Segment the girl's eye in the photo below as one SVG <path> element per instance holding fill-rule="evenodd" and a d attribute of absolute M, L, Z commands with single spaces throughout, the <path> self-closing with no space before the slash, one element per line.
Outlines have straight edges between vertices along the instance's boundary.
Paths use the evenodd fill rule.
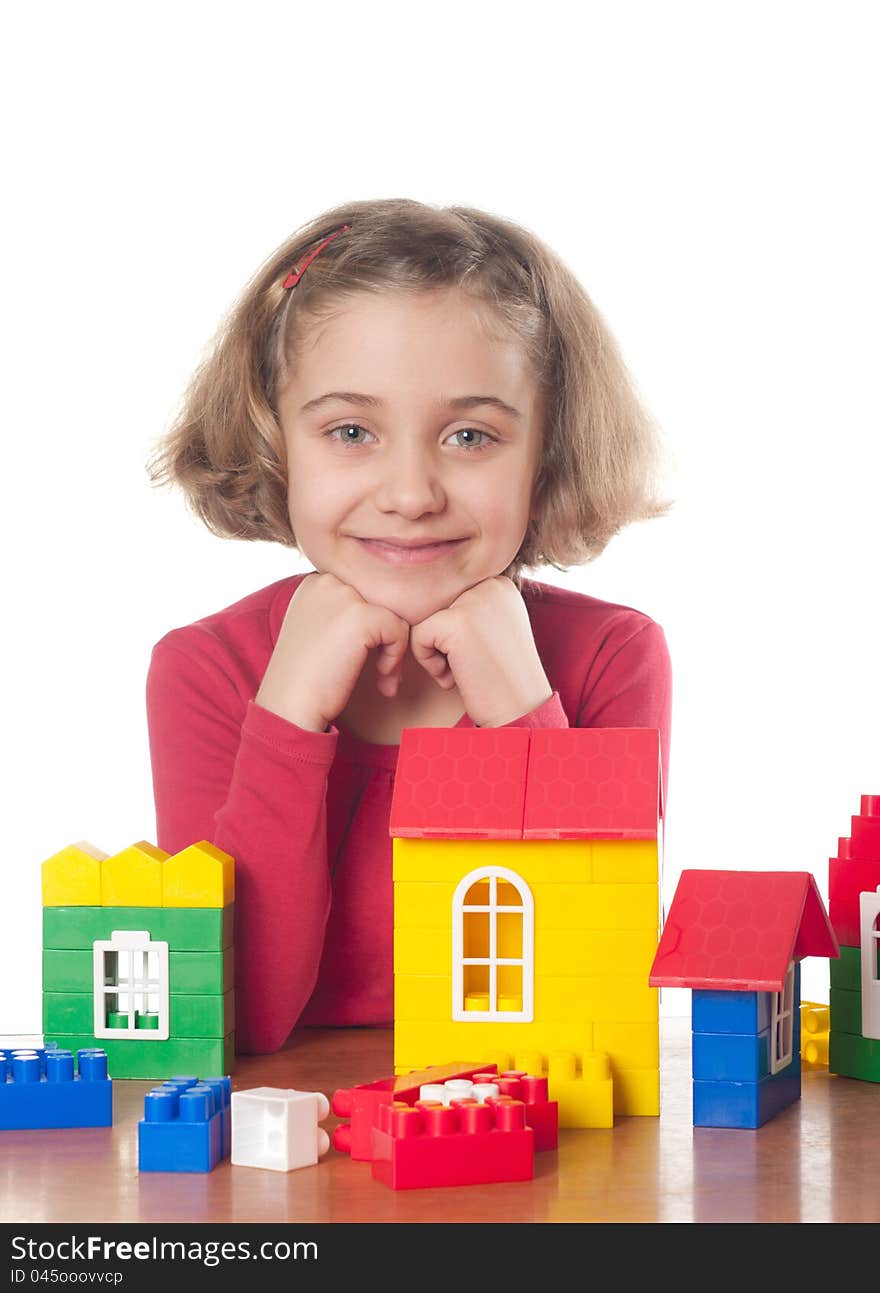
<path fill-rule="evenodd" d="M 373 439 L 372 434 L 364 428 L 356 424 L 346 424 L 332 428 L 329 433 L 329 437 L 338 439 L 343 444 L 361 445 L 368 442 L 368 438 Z"/>
<path fill-rule="evenodd" d="M 457 441 L 458 447 L 469 449 L 479 449 L 485 447 L 494 440 L 488 433 L 474 428 L 466 428 L 455 432 L 450 437 L 450 441 Z"/>

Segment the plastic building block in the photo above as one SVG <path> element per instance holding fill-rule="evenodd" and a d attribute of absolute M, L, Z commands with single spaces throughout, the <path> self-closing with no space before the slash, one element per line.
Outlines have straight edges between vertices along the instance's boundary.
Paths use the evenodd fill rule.
<path fill-rule="evenodd" d="M 801 1073 L 799 1060 L 795 1059 L 787 1069 L 756 1082 L 710 1081 L 695 1080 L 693 1084 L 693 1122 L 695 1127 L 758 1128 L 801 1096 Z"/>
<path fill-rule="evenodd" d="M 534 1152 L 542 1152 L 557 1149 L 559 1119 L 558 1102 L 549 1098 L 548 1077 L 531 1074 L 521 1070 L 505 1070 L 496 1075 L 491 1071 L 475 1075 L 472 1096 L 482 1102 L 492 1097 L 493 1090 L 499 1095 L 522 1101 L 525 1107 L 526 1124 L 534 1131 Z M 422 1099 L 430 1098 L 423 1093 Z"/>
<path fill-rule="evenodd" d="M 163 864 L 170 854 L 146 841 L 140 841 L 107 858 L 102 862 L 102 886 L 101 905 L 120 907 L 129 906 L 161 907 L 163 902 Z"/>
<path fill-rule="evenodd" d="M 74 1057 L 72 1051 L 49 1047 L 32 1050 L 0 1051 L 0 1130 L 112 1126 L 112 1083 L 108 1075 L 107 1054 L 100 1049 L 80 1049 L 76 1057 L 76 1074 L 74 1070 Z"/>
<path fill-rule="evenodd" d="M 402 731 L 390 818 L 390 832 L 395 837 L 430 838 L 521 839 L 530 735 L 527 728 L 502 727 L 494 728 L 413 728 Z"/>
<path fill-rule="evenodd" d="M 566 1127 L 591 1128 L 610 1128 L 614 1122 L 614 1084 L 608 1055 L 601 1052 L 585 1053 L 580 1057 L 570 1052 L 555 1052 L 548 1057 L 548 1075 L 549 1095 L 558 1103 L 559 1125 Z"/>
<path fill-rule="evenodd" d="M 197 1077 L 185 1076 L 170 1079 L 148 1092 L 144 1099 L 144 1118 L 138 1123 L 138 1165 L 141 1172 L 210 1172 L 229 1151 L 231 1080 L 227 1077 L 200 1082 Z"/>
<path fill-rule="evenodd" d="M 382 1079 L 355 1087 L 338 1089 L 332 1096 L 331 1107 L 333 1114 L 348 1121 L 334 1128 L 332 1141 L 335 1149 L 349 1153 L 353 1160 L 368 1161 L 372 1158 L 371 1134 L 378 1117 L 378 1107 L 395 1101 L 415 1105 L 423 1087 L 428 1084 L 441 1086 L 448 1080 L 471 1080 L 476 1073 L 497 1073 L 497 1065 L 487 1063 L 477 1064 L 464 1061 L 453 1062 Z"/>
<path fill-rule="evenodd" d="M 851 818 L 850 836 L 839 839 L 837 855 L 829 860 L 829 908 L 831 919 L 840 942 L 849 946 L 860 946 L 860 894 L 866 891 L 874 893 L 880 884 L 880 795 L 862 795 L 860 799 L 860 813 Z"/>
<path fill-rule="evenodd" d="M 740 991 L 701 989 L 693 992 L 692 1009 L 692 1027 L 695 1032 L 710 1033 L 731 1033 L 735 1034 L 758 1033 L 770 1027 L 770 998 L 768 992 Z"/>
<path fill-rule="evenodd" d="M 709 1033 L 694 1031 L 692 1037 L 692 1075 L 695 1080 L 744 1082 L 758 1082 L 770 1073 L 770 1027 L 757 1034 Z"/>
<path fill-rule="evenodd" d="M 379 1122 L 372 1132 L 372 1176 L 394 1190 L 528 1180 L 533 1177 L 534 1133 L 526 1124 L 524 1103 L 501 1096 L 481 1104 L 475 1100 L 466 1100 L 446 1106 L 439 1102 L 419 1102 L 413 1106 L 397 1101 L 380 1107 Z"/>
<path fill-rule="evenodd" d="M 801 1023 L 801 1063 L 803 1071 L 822 1069 L 827 1068 L 830 1021 L 830 1008 L 828 1004 L 805 1001 L 800 1005 Z"/>
<path fill-rule="evenodd" d="M 832 1025 L 829 1036 L 829 1047 L 828 1066 L 830 1071 L 839 1075 L 872 1082 L 880 1082 L 880 1040 L 866 1038 L 837 1030 L 834 1026 L 832 1009 Z"/>
<path fill-rule="evenodd" d="M 234 902 L 234 858 L 204 839 L 169 857 L 163 868 L 163 906 L 183 908 L 223 908 Z"/>
<path fill-rule="evenodd" d="M 102 903 L 102 862 L 108 855 L 87 842 L 80 842 L 66 847 L 42 863 L 42 903 L 43 907 L 84 905 L 97 906 Z"/>
<path fill-rule="evenodd" d="M 656 729 L 567 728 L 532 730 L 522 838 L 589 838 L 643 840 L 657 839 L 662 814 L 659 733 Z"/>
<path fill-rule="evenodd" d="M 782 991 L 789 963 L 807 956 L 837 957 L 840 949 L 813 876 L 808 872 L 760 872 L 712 870 L 684 870 L 680 876 L 649 978 L 650 985 L 695 988 L 723 988 L 734 990 Z"/>
<path fill-rule="evenodd" d="M 43 947 L 51 949 L 92 949 L 94 941 L 110 939 L 113 930 L 128 929 L 147 931 L 154 940 L 167 942 L 171 951 L 217 951 L 231 946 L 233 942 L 234 903 L 222 908 L 124 908 L 89 906 L 43 907 Z"/>
<path fill-rule="evenodd" d="M 231 1161 L 235 1165 L 287 1172 L 315 1164 L 329 1149 L 330 1141 L 326 1131 L 316 1125 L 330 1114 L 330 1104 L 323 1093 L 261 1087 L 232 1093 L 232 1140 Z"/>

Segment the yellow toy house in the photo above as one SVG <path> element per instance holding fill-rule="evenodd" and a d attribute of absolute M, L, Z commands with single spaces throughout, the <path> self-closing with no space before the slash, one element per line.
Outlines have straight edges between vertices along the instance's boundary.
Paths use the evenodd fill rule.
<path fill-rule="evenodd" d="M 547 1075 L 561 1126 L 612 1126 L 614 1115 L 659 1115 L 659 992 L 647 984 L 659 937 L 662 832 L 659 733 L 652 729 L 506 729 L 407 729 L 402 736 L 391 815 L 394 897 L 394 1062 L 397 1075 L 460 1056 Z"/>

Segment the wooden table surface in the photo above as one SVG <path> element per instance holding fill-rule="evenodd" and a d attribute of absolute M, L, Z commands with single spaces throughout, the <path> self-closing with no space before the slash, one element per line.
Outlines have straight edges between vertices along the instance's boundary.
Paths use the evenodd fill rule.
<path fill-rule="evenodd" d="M 285 1173 L 231 1166 L 228 1159 L 209 1174 L 138 1174 L 137 1125 L 150 1082 L 128 1080 L 114 1083 L 114 1126 L 103 1129 L 0 1132 L 0 1223 L 81 1222 L 475 1222 L 876 1222 L 880 1217 L 877 1164 L 880 1159 L 880 1087 L 819 1071 L 804 1073 L 802 1099 L 757 1131 L 693 1128 L 691 1119 L 689 1019 L 674 1017 L 661 1021 L 661 1116 L 657 1118 L 620 1118 L 612 1130 L 561 1130 L 558 1151 L 535 1155 L 535 1179 L 524 1183 L 395 1192 L 372 1180 L 370 1167 L 332 1149 L 316 1166 Z M 330 1098 L 336 1089 L 387 1076 L 393 1069 L 391 1030 L 300 1030 L 283 1051 L 270 1056 L 240 1058 L 232 1089 L 262 1086 L 322 1091 Z M 324 1125 L 329 1132 L 338 1120 L 332 1117 Z"/>

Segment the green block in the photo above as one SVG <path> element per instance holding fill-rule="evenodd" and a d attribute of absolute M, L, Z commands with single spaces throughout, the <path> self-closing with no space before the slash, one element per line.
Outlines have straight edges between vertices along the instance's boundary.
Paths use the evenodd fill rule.
<path fill-rule="evenodd" d="M 220 995 L 169 996 L 169 1032 L 171 1038 L 223 1038 L 234 1030 L 234 991 Z M 43 997 L 43 1033 L 85 1033 L 92 1030 L 94 1025 L 94 993 L 66 993 L 44 992 Z M 100 1039 L 95 1045 L 103 1045 Z"/>
<path fill-rule="evenodd" d="M 829 1036 L 829 1072 L 873 1082 L 880 1082 L 880 1040 L 866 1038 L 848 1033 L 837 1033 L 832 1026 Z"/>
<path fill-rule="evenodd" d="M 92 1031 L 94 1024 L 94 999 L 92 993 L 66 993 L 43 992 L 43 1032 L 78 1033 Z M 97 1045 L 101 1043 L 91 1043 Z"/>
<path fill-rule="evenodd" d="M 234 956 L 232 946 L 220 951 L 206 952 L 184 951 L 169 951 L 169 988 L 171 993 L 188 994 L 221 995 L 233 988 Z M 46 947 L 43 951 L 43 992 L 89 992 L 93 990 L 93 953 L 91 949 L 63 949 Z"/>
<path fill-rule="evenodd" d="M 860 1036 L 862 1032 L 862 999 L 860 991 L 853 991 L 841 988 L 830 987 L 830 1027 L 832 1031 Z"/>
<path fill-rule="evenodd" d="M 852 991 L 861 989 L 861 953 L 858 947 L 840 946 L 840 958 L 832 958 L 829 962 L 830 984 L 831 988 L 839 988 Z"/>
<path fill-rule="evenodd" d="M 191 1039 L 170 1039 L 166 1041 L 142 1041 L 138 1039 L 96 1039 L 93 1034 L 68 1034 L 54 1032 L 43 1037 L 46 1044 L 52 1042 L 72 1050 L 88 1047 L 100 1046 L 107 1052 L 109 1073 L 112 1079 L 143 1079 L 159 1081 L 181 1074 L 191 1073 L 202 1077 L 230 1075 L 235 1068 L 234 1033 L 223 1038 Z"/>
<path fill-rule="evenodd" d="M 43 947 L 50 949 L 90 949 L 96 940 L 109 940 L 113 930 L 146 930 L 154 941 L 168 941 L 170 951 L 216 951 L 233 946 L 234 903 L 222 908 L 62 907 L 43 907 Z"/>
<path fill-rule="evenodd" d="M 193 995 L 189 996 L 169 996 L 169 1029 L 172 1038 L 222 1038 L 234 1030 L 234 992 L 230 991 L 220 996 Z"/>
<path fill-rule="evenodd" d="M 230 945 L 222 951 L 206 952 L 184 951 L 169 951 L 169 986 L 171 994 L 200 994 L 216 996 L 226 993 L 233 988 L 234 958 L 233 949 Z"/>
<path fill-rule="evenodd" d="M 42 985 L 44 992 L 89 992 L 93 990 L 93 952 L 89 949 L 64 949 L 44 948 L 43 953 Z"/>

